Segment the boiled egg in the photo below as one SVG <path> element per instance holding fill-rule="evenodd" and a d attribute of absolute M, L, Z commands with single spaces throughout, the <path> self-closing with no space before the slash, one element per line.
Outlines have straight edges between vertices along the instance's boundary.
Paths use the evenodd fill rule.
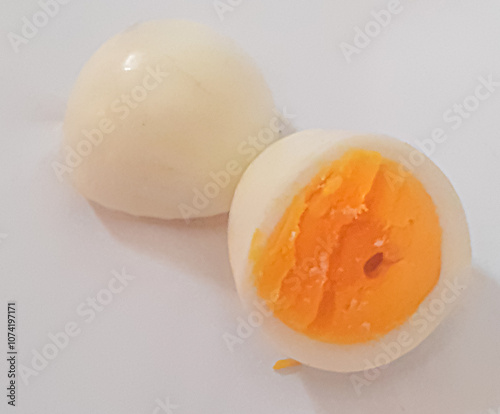
<path fill-rule="evenodd" d="M 55 166 L 60 177 L 68 177 L 80 193 L 90 200 L 109 208 L 134 215 L 167 219 L 204 217 L 227 212 L 237 183 L 241 175 L 255 155 L 262 150 L 262 146 L 248 147 L 249 140 L 276 123 L 276 115 L 272 95 L 262 75 L 251 58 L 229 39 L 204 25 L 182 20 L 159 20 L 136 25 L 105 42 L 83 67 L 69 99 L 64 126 L 63 162 Z"/>
<path fill-rule="evenodd" d="M 336 372 L 359 371 L 387 364 L 415 348 L 435 329 L 457 304 L 470 280 L 471 249 L 467 220 L 460 201 L 449 179 L 428 157 L 404 142 L 385 136 L 352 132 L 313 130 L 296 133 L 270 146 L 246 170 L 236 190 L 230 213 L 228 241 L 231 265 L 239 296 L 249 310 L 258 304 L 267 306 L 270 314 L 263 319 L 262 328 L 284 356 L 313 367 Z"/>

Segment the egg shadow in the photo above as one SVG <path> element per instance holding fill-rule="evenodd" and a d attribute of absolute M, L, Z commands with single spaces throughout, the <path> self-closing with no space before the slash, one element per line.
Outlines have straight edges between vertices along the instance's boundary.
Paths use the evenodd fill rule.
<path fill-rule="evenodd" d="M 311 399 L 316 413 L 399 413 L 432 414 L 445 413 L 464 414 L 497 412 L 500 408 L 500 286 L 478 269 L 474 268 L 475 280 L 466 290 L 459 306 L 436 330 L 430 337 L 414 350 L 380 370 L 379 376 L 361 384 L 356 380 L 365 379 L 363 373 L 337 374 L 309 368 L 302 369 L 298 375 Z"/>
<path fill-rule="evenodd" d="M 284 126 L 279 132 L 279 139 L 280 139 L 295 133 L 299 131 L 295 124 L 293 120 L 293 118 L 287 120 L 286 116 L 282 113 L 280 113 L 280 120 L 283 122 Z"/>
<path fill-rule="evenodd" d="M 228 214 L 223 214 L 206 218 L 199 218 L 191 220 L 164 220 L 142 217 L 138 217 L 105 208 L 98 204 L 89 202 L 97 217 L 113 237 L 133 250 L 156 260 L 175 265 L 181 271 L 186 271 L 190 274 L 205 275 L 225 289 L 235 292 L 235 288 L 229 263 L 227 244 L 227 236 Z M 283 127 L 279 132 L 278 140 L 297 131 L 293 123 L 293 118 L 287 119 L 285 114 L 279 112 L 278 116 L 283 123 Z"/>
<path fill-rule="evenodd" d="M 94 203 L 90 203 L 96 215 L 112 236 L 122 244 L 132 249 L 136 252 L 163 263 L 175 266 L 181 272 L 189 274 L 205 276 L 215 283 L 219 284 L 223 289 L 235 290 L 228 259 L 227 240 L 227 214 L 223 214 L 206 218 L 187 221 L 183 220 L 165 220 L 137 217 L 108 209 Z"/>

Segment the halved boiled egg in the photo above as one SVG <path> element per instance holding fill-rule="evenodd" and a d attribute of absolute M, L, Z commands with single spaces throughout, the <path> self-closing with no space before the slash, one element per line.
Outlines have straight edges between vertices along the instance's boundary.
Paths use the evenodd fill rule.
<path fill-rule="evenodd" d="M 248 307 L 264 303 L 271 310 L 261 326 L 285 355 L 307 365 L 336 372 L 353 372 L 386 364 L 413 349 L 429 335 L 457 303 L 463 289 L 469 281 L 471 257 L 469 230 L 461 203 L 449 180 L 430 159 L 406 143 L 384 136 L 358 133 L 313 130 L 297 133 L 274 144 L 263 152 L 245 172 L 237 188 L 230 211 L 229 230 L 229 249 L 231 264 L 239 295 Z"/>
<path fill-rule="evenodd" d="M 202 24 L 180 20 L 159 20 L 139 24 L 111 38 L 86 63 L 77 80 L 69 100 L 64 126 L 64 164 L 54 162 L 53 167 L 60 179 L 67 176 L 79 192 L 87 198 L 106 207 L 134 215 L 167 219 L 205 217 L 227 212 L 237 183 L 249 163 L 264 148 L 259 144 L 251 145 L 250 140 L 265 131 L 270 140 L 278 138 L 280 128 L 271 92 L 254 61 L 231 40 Z"/>

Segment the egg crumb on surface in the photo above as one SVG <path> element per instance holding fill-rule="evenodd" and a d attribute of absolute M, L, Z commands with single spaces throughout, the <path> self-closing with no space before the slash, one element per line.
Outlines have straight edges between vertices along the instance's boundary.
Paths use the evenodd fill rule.
<path fill-rule="evenodd" d="M 288 358 L 290 359 L 284 359 L 277 361 L 273 367 L 273 369 L 278 370 L 279 370 L 292 367 L 299 366 L 301 365 L 301 363 L 295 360 Z"/>

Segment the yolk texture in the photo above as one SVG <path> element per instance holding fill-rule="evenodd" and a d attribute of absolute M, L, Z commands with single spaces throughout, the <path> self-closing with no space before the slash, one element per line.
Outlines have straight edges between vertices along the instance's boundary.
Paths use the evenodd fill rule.
<path fill-rule="evenodd" d="M 266 300 L 274 315 L 291 328 L 314 339 L 332 343 L 347 344 L 365 342 L 380 337 L 402 324 L 411 316 L 438 281 L 441 268 L 441 240 L 442 232 L 434 203 L 420 182 L 407 171 L 402 176 L 400 165 L 382 157 L 378 152 L 354 149 L 322 171 L 304 188 L 297 194 L 281 219 L 266 240 L 258 229 L 254 235 L 250 257 L 254 263 L 255 285 L 259 296 Z"/>

